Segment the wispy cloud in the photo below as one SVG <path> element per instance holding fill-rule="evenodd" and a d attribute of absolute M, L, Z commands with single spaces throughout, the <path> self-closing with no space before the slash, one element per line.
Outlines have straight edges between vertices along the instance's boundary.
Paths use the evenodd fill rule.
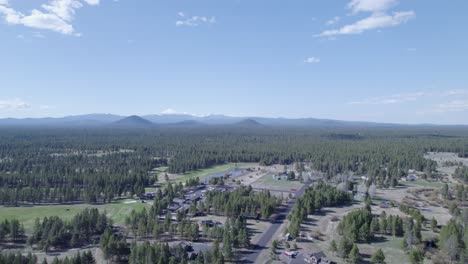
<path fill-rule="evenodd" d="M 405 12 L 396 12 L 391 15 L 385 14 L 374 14 L 367 18 L 358 21 L 352 24 L 344 26 L 341 28 L 333 30 L 328 30 L 321 33 L 320 36 L 331 36 L 340 35 L 359 34 L 369 30 L 385 28 L 394 27 L 406 22 L 415 17 L 415 13 L 412 11 Z"/>
<path fill-rule="evenodd" d="M 169 109 L 166 109 L 160 112 L 162 113 L 160 114 L 167 115 L 179 114 L 177 111 L 171 108 L 167 108 Z"/>
<path fill-rule="evenodd" d="M 34 32 L 32 33 L 33 37 L 38 38 L 46 38 L 45 35 L 40 32 Z"/>
<path fill-rule="evenodd" d="M 16 99 L 0 100 L 0 109 L 7 110 L 17 110 L 26 109 L 31 107 L 31 105 L 21 99 L 15 98 Z"/>
<path fill-rule="evenodd" d="M 12 8 L 8 0 L 0 0 L 0 16 L 2 16 L 6 23 L 12 25 L 21 25 L 32 28 L 44 30 L 48 30 L 68 35 L 80 36 L 80 34 L 76 32 L 72 24 L 72 22 L 78 9 L 82 8 L 84 4 L 95 6 L 99 4 L 101 0 L 49 0 L 46 4 L 42 4 L 39 9 L 32 9 L 29 14 L 25 14 Z"/>
<path fill-rule="evenodd" d="M 214 16 L 210 17 L 202 16 L 195 16 L 187 17 L 184 12 L 179 12 L 178 14 L 179 18 L 176 22 L 177 27 L 178 26 L 189 26 L 193 27 L 198 26 L 204 24 L 212 24 L 216 23 L 216 19 Z"/>
<path fill-rule="evenodd" d="M 325 23 L 327 26 L 330 26 L 335 24 L 339 22 L 341 18 L 339 16 L 335 16 L 335 17 L 329 20 Z"/>
<path fill-rule="evenodd" d="M 318 63 L 322 60 L 320 58 L 316 57 L 309 57 L 303 60 L 305 61 L 303 62 L 308 63 Z"/>
<path fill-rule="evenodd" d="M 353 0 L 349 3 L 348 4 L 348 8 L 352 10 L 353 13 L 366 12 L 382 12 L 387 10 L 397 5 L 399 1 L 395 0 Z"/>
<path fill-rule="evenodd" d="M 368 17 L 360 20 L 337 29 L 323 31 L 319 34 L 317 36 L 327 37 L 339 35 L 360 34 L 366 31 L 392 27 L 395 27 L 407 22 L 415 17 L 416 15 L 414 11 L 402 11 L 390 13 L 386 12 L 391 8 L 398 4 L 398 0 L 352 0 L 347 7 L 355 14 L 363 12 L 369 12 L 372 14 Z"/>
<path fill-rule="evenodd" d="M 164 115 L 189 115 L 199 117 L 203 117 L 208 115 L 202 114 L 198 114 L 186 112 L 180 112 L 172 108 L 169 108 L 164 110 L 159 114 Z"/>
<path fill-rule="evenodd" d="M 468 89 L 453 89 L 451 90 L 443 90 L 427 92 L 419 92 L 395 94 L 394 95 L 366 98 L 362 100 L 349 102 L 348 104 L 353 105 L 391 105 L 407 103 L 414 103 L 415 111 L 419 108 L 419 113 L 429 114 L 453 112 L 459 112 L 468 111 Z"/>
<path fill-rule="evenodd" d="M 416 92 L 414 93 L 410 93 L 396 94 L 389 96 L 375 97 L 369 98 L 363 99 L 365 100 L 349 102 L 349 104 L 354 104 L 375 105 L 395 104 L 413 101 L 415 101 L 420 98 L 429 95 L 428 93 L 422 92 Z"/>
<path fill-rule="evenodd" d="M 40 104 L 39 109 L 44 110 L 48 110 L 57 108 L 57 106 L 53 105 L 41 105 Z"/>
<path fill-rule="evenodd" d="M 445 103 L 440 104 L 436 106 L 436 112 L 457 112 L 464 111 L 468 110 L 468 99 L 466 100 L 455 100 Z"/>
<path fill-rule="evenodd" d="M 468 90 L 462 89 L 455 89 L 451 90 L 450 89 L 447 93 L 446 91 L 446 95 L 452 96 L 461 95 L 468 95 Z"/>

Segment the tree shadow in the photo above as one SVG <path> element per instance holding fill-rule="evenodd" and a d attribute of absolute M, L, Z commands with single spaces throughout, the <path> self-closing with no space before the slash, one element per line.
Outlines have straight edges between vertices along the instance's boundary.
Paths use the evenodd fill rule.
<path fill-rule="evenodd" d="M 390 240 L 386 237 L 381 235 L 377 236 L 376 235 L 372 241 L 372 243 L 383 243 L 388 241 Z"/>

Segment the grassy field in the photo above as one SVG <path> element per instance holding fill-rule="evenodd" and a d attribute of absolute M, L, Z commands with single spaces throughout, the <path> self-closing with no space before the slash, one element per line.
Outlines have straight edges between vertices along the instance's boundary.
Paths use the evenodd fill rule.
<path fill-rule="evenodd" d="M 161 166 L 160 168 L 159 166 L 156 170 L 160 172 L 166 172 L 167 171 L 169 167 L 167 166 Z"/>
<path fill-rule="evenodd" d="M 424 180 L 416 180 L 418 181 L 408 182 L 400 182 L 400 184 L 408 186 L 418 186 L 425 187 L 438 188 L 442 188 L 443 184 L 444 183 L 438 182 L 431 182 Z"/>
<path fill-rule="evenodd" d="M 181 175 L 182 177 L 177 178 L 174 182 L 178 182 L 182 181 L 182 182 L 191 177 L 199 177 L 201 182 L 202 181 L 203 181 L 211 175 L 216 173 L 227 172 L 236 168 L 250 167 L 254 166 L 258 166 L 258 163 L 227 163 L 229 164 L 218 165 L 203 169 L 189 172 Z"/>
<path fill-rule="evenodd" d="M 267 189 L 284 191 L 288 191 L 291 189 L 297 189 L 301 188 L 303 184 L 298 181 L 292 181 L 276 180 L 272 178 L 272 174 L 268 174 L 264 176 L 263 176 L 252 184 L 252 187 L 257 188 L 263 188 Z"/>
<path fill-rule="evenodd" d="M 64 219 L 70 219 L 77 213 L 86 208 L 97 208 L 102 212 L 106 211 L 108 216 L 114 221 L 114 224 L 123 224 L 126 216 L 130 213 L 132 209 L 140 210 L 146 207 L 150 207 L 150 204 L 144 204 L 139 202 L 135 202 L 135 200 L 120 200 L 120 201 L 102 205 L 91 205 L 87 204 L 73 205 L 59 205 L 45 206 L 23 207 L 0 207 L 0 221 L 17 218 L 25 227 L 27 233 L 31 232 L 36 218 L 40 218 L 54 216 L 59 216 Z"/>
<path fill-rule="evenodd" d="M 401 249 L 402 240 L 403 238 L 399 237 L 385 236 L 385 240 L 378 242 L 373 242 L 369 244 L 358 244 L 358 246 L 360 253 L 370 256 L 379 249 L 383 251 L 386 258 L 385 261 L 389 264 L 396 264 L 409 263 L 408 259 L 408 255 Z M 337 263 L 345 263 L 342 258 L 338 257 L 329 251 L 330 241 L 321 241 L 317 240 L 309 246 L 313 248 L 312 252 L 322 251 L 333 260 Z M 370 258 L 364 258 L 362 263 L 370 263 Z M 379 238 L 380 234 L 375 237 Z M 336 240 L 337 242 L 340 240 Z"/>
<path fill-rule="evenodd" d="M 365 253 L 370 255 L 379 249 L 381 249 L 386 257 L 385 261 L 389 264 L 405 263 L 409 263 L 408 257 L 401 248 L 403 238 L 397 237 L 385 236 L 386 240 L 382 242 L 374 242 L 370 244 L 358 244 L 361 253 Z M 369 260 L 371 259 L 366 259 Z"/>

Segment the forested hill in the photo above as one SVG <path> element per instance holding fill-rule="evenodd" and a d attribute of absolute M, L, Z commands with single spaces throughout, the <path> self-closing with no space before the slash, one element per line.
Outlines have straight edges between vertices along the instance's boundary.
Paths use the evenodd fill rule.
<path fill-rule="evenodd" d="M 171 173 L 180 173 L 228 162 L 258 162 L 262 164 L 288 164 L 299 161 L 310 162 L 315 169 L 325 172 L 331 177 L 337 174 L 348 171 L 368 175 L 378 185 L 392 185 L 410 169 L 431 172 L 435 167 L 435 162 L 422 158 L 426 151 L 446 151 L 455 152 L 462 156 L 468 156 L 468 130 L 460 128 L 389 129 L 385 128 L 365 129 L 308 129 L 276 128 L 260 126 L 242 128 L 218 126 L 210 127 L 176 127 L 168 128 L 129 129 L 97 128 L 78 129 L 66 128 L 39 129 L 35 128 L 0 128 L 0 203 L 43 202 L 57 202 L 83 200 L 89 202 L 106 202 L 127 192 L 140 194 L 153 179 L 146 173 L 156 166 L 168 166 Z"/>

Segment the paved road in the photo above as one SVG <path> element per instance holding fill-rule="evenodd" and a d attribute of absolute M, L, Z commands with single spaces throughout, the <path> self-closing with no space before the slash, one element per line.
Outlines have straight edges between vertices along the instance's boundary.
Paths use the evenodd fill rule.
<path fill-rule="evenodd" d="M 256 263 L 256 260 L 260 254 L 262 250 L 266 248 L 271 245 L 268 244 L 274 235 L 283 223 L 287 216 L 290 212 L 294 206 L 297 198 L 292 198 L 289 202 L 284 210 L 278 214 L 274 220 L 272 225 L 266 230 L 256 245 L 254 245 L 250 252 L 246 253 L 246 256 L 243 258 L 242 263 Z M 296 193 L 296 197 L 301 197 L 307 187 L 311 186 L 311 183 L 307 183 L 300 189 Z"/>

